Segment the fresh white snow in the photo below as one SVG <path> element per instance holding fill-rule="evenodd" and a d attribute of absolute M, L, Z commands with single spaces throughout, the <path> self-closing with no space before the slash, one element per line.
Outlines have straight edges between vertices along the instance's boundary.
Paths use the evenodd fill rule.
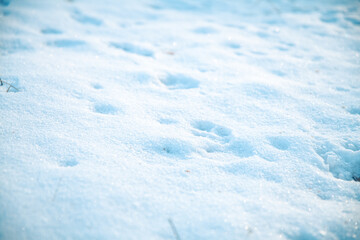
<path fill-rule="evenodd" d="M 0 76 L 3 81 L 0 90 L 0 239 L 182 239 L 360 239 L 360 2 L 353 0 L 310 1 L 306 0 L 256 0 L 250 1 L 222 0 L 140 0 L 136 1 L 44 0 L 0 0 Z"/>

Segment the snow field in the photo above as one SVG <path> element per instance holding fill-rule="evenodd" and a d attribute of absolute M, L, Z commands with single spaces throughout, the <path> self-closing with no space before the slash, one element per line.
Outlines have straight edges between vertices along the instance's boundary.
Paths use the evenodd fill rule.
<path fill-rule="evenodd" d="M 181 239 L 357 239 L 360 235 L 359 225 L 360 195 L 360 138 L 359 3 L 355 1 L 187 1 L 15 1 L 0 2 L 0 78 L 18 88 L 8 90 L 7 83 L 0 86 L 1 135 L 0 153 L 0 239 L 176 239 L 168 219 L 173 223 Z"/>

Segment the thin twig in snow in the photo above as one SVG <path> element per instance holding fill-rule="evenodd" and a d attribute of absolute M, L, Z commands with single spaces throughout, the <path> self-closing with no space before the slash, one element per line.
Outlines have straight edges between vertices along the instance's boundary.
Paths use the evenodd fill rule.
<path fill-rule="evenodd" d="M 181 239 L 178 233 L 174 223 L 173 222 L 171 218 L 169 218 L 168 221 L 170 225 L 176 240 L 181 240 Z"/>
<path fill-rule="evenodd" d="M 4 83 L 8 85 L 9 86 L 6 92 L 9 92 L 10 89 L 13 88 L 17 91 L 19 91 L 19 89 L 15 87 L 11 84 L 5 81 L 0 78 L 0 86 L 3 86 L 4 84 Z"/>

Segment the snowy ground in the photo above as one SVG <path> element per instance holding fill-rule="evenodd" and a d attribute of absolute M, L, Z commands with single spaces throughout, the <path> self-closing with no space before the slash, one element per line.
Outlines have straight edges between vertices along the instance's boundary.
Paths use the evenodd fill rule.
<path fill-rule="evenodd" d="M 0 88 L 0 239 L 177 239 L 202 239 L 360 239 L 360 74 L 360 1 L 261 0 L 251 1 L 180 0 L 128 1 L 0 0 L 0 78 L 5 81 Z"/>

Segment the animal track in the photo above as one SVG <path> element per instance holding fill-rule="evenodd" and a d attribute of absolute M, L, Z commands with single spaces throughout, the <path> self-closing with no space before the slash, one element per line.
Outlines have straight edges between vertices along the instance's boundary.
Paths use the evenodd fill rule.
<path fill-rule="evenodd" d="M 197 88 L 199 85 L 199 81 L 191 77 L 181 74 L 169 74 L 164 78 L 160 81 L 170 89 L 172 90 L 179 89 L 186 89 Z"/>
<path fill-rule="evenodd" d="M 264 56 L 268 54 L 265 53 L 260 51 L 253 51 L 255 50 L 249 52 L 253 53 L 252 54 L 260 56 Z"/>
<path fill-rule="evenodd" d="M 110 104 L 104 103 L 96 103 L 94 106 L 94 111 L 98 113 L 104 114 L 108 114 L 113 115 L 117 113 L 118 113 L 119 110 L 115 107 Z"/>
<path fill-rule="evenodd" d="M 8 16 L 12 13 L 11 12 L 7 10 L 3 10 L 3 13 L 2 11 L 3 16 Z"/>
<path fill-rule="evenodd" d="M 135 82 L 136 81 L 140 83 L 143 84 L 149 83 L 152 79 L 153 78 L 150 74 L 143 72 L 136 72 L 138 73 L 134 73 Z"/>
<path fill-rule="evenodd" d="M 238 138 L 230 142 L 230 143 L 227 147 L 228 150 L 234 154 L 242 158 L 244 158 L 252 156 L 256 153 L 254 153 L 254 148 L 250 142 L 244 139 Z"/>
<path fill-rule="evenodd" d="M 169 124 L 173 124 L 177 123 L 177 121 L 173 119 L 161 118 L 160 120 L 159 118 L 159 123 L 169 125 Z"/>
<path fill-rule="evenodd" d="M 287 137 L 279 136 L 275 136 L 273 137 L 269 137 L 267 138 L 270 142 L 272 146 L 280 150 L 286 150 L 290 147 L 290 143 Z"/>
<path fill-rule="evenodd" d="M 352 107 L 349 109 L 349 113 L 356 115 L 354 114 L 359 115 L 360 115 L 360 106 L 359 108 L 357 107 Z"/>
<path fill-rule="evenodd" d="M 322 61 L 324 58 L 321 56 L 314 56 L 313 58 L 312 56 L 312 61 L 319 62 L 317 61 Z"/>
<path fill-rule="evenodd" d="M 354 151 L 360 151 L 360 142 L 350 141 L 346 141 L 343 145 L 345 149 L 346 149 Z"/>
<path fill-rule="evenodd" d="M 0 0 L 0 5 L 4 6 L 8 6 L 9 5 L 11 0 Z"/>
<path fill-rule="evenodd" d="M 359 18 L 347 17 L 344 19 L 347 20 L 347 21 L 353 23 L 351 24 L 359 26 L 360 24 L 360 19 Z"/>
<path fill-rule="evenodd" d="M 342 92 L 349 92 L 350 90 L 346 88 L 342 87 L 335 87 L 336 90 Z"/>
<path fill-rule="evenodd" d="M 237 49 L 241 48 L 240 44 L 237 43 L 232 41 L 228 41 L 224 43 L 225 46 L 233 49 Z"/>
<path fill-rule="evenodd" d="M 83 148 L 78 144 L 78 141 L 71 138 L 66 138 L 59 136 L 53 135 L 55 136 L 44 137 L 36 140 L 36 143 L 44 154 L 47 156 L 47 160 L 53 164 L 62 167 L 73 167 L 79 164 L 77 159 L 82 157 L 85 153 Z"/>
<path fill-rule="evenodd" d="M 191 124 L 195 129 L 193 131 L 193 135 L 201 137 L 205 137 L 215 142 L 209 144 L 208 142 L 205 150 L 210 153 L 223 151 L 224 152 L 229 152 L 239 157 L 244 158 L 254 155 L 254 148 L 250 142 L 244 139 L 239 138 L 235 138 L 232 134 L 232 130 L 226 127 L 221 126 L 213 123 L 209 121 L 205 121 L 201 120 L 202 121 L 196 121 Z"/>
<path fill-rule="evenodd" d="M 271 36 L 267 33 L 265 32 L 257 32 L 256 35 L 261 38 L 266 39 L 267 39 Z"/>
<path fill-rule="evenodd" d="M 139 46 L 134 45 L 130 43 L 119 43 L 111 42 L 110 45 L 112 47 L 116 47 L 114 48 L 120 49 L 126 52 L 143 56 L 148 57 L 153 57 L 154 55 L 153 51 L 150 50 Z"/>
<path fill-rule="evenodd" d="M 196 121 L 192 123 L 192 126 L 197 130 L 192 132 L 197 136 L 201 136 L 208 137 L 214 139 L 214 137 L 217 138 L 223 138 L 223 140 L 229 139 L 228 138 L 230 135 L 231 137 L 232 132 L 230 129 L 219 125 L 217 125 L 209 121 Z"/>
<path fill-rule="evenodd" d="M 78 161 L 77 160 L 73 158 L 68 158 L 70 159 L 64 159 L 66 160 L 59 161 L 59 166 L 66 167 L 73 167 L 77 165 L 78 165 Z"/>
<path fill-rule="evenodd" d="M 320 20 L 325 23 L 334 23 L 338 22 L 339 19 L 335 16 L 327 16 L 325 15 L 321 17 Z"/>
<path fill-rule="evenodd" d="M 75 48 L 83 46 L 87 43 L 86 42 L 81 40 L 63 39 L 59 39 L 61 40 L 48 41 L 47 44 L 49 46 L 57 47 L 62 48 Z"/>
<path fill-rule="evenodd" d="M 287 75 L 283 72 L 279 70 L 272 70 L 271 73 L 274 73 L 272 74 L 276 75 L 280 77 L 283 77 Z"/>
<path fill-rule="evenodd" d="M 53 28 L 45 28 L 41 30 L 41 33 L 46 34 L 60 34 L 64 33 L 60 30 Z"/>
<path fill-rule="evenodd" d="M 279 46 L 275 48 L 278 49 L 279 51 L 286 52 L 290 50 L 286 47 Z"/>
<path fill-rule="evenodd" d="M 103 86 L 102 85 L 98 83 L 94 83 L 93 85 L 92 83 L 93 88 L 98 90 L 103 89 Z"/>
<path fill-rule="evenodd" d="M 221 152 L 224 151 L 225 147 L 221 144 L 217 143 L 207 143 L 204 149 L 205 149 L 206 152 L 211 153 Z M 193 135 L 197 136 L 196 134 Z"/>
<path fill-rule="evenodd" d="M 72 18 L 78 22 L 84 24 L 88 24 L 96 26 L 98 26 L 102 25 L 102 21 L 101 20 L 91 16 L 85 15 L 79 11 L 77 10 L 76 9 L 72 15 Z"/>
<path fill-rule="evenodd" d="M 219 32 L 214 28 L 212 27 L 199 27 L 195 29 L 194 28 L 194 32 L 198 34 L 211 34 Z"/>
<path fill-rule="evenodd" d="M 335 10 L 327 10 L 329 11 L 324 12 L 320 18 L 320 20 L 326 23 L 334 23 L 338 21 L 337 15 L 339 14 L 339 11 Z"/>
<path fill-rule="evenodd" d="M 154 151 L 162 155 L 169 156 L 167 157 L 186 158 L 193 151 L 193 147 L 188 143 L 181 140 L 169 138 L 164 138 L 166 139 L 161 139 L 157 141 L 155 141 L 150 144 L 151 146 L 150 148 Z"/>

